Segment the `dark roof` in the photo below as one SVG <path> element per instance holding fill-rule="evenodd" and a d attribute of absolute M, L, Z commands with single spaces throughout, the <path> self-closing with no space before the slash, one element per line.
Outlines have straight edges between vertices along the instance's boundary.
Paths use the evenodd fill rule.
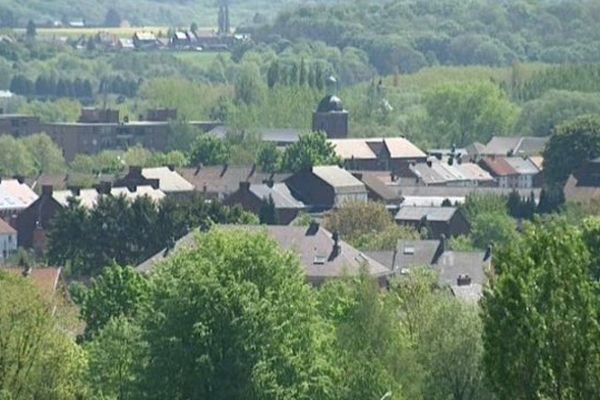
<path fill-rule="evenodd" d="M 397 245 L 394 269 L 396 271 L 401 271 L 403 270 L 421 266 L 429 266 L 434 263 L 441 250 L 441 240 L 400 240 Z"/>
<path fill-rule="evenodd" d="M 487 281 L 487 274 L 491 266 L 489 259 L 484 261 L 485 252 L 465 252 L 445 251 L 439 258 L 434 266 L 434 270 L 438 271 L 440 284 L 451 286 L 455 295 L 469 301 L 478 301 L 482 294 L 482 288 Z M 467 276 L 471 279 L 470 285 L 459 285 L 458 280 L 459 276 Z"/>
<path fill-rule="evenodd" d="M 340 112 L 344 111 L 343 103 L 340 98 L 334 95 L 326 95 L 320 102 L 317 108 L 317 112 L 321 113 L 334 112 Z"/>
<path fill-rule="evenodd" d="M 401 202 L 402 196 L 387 186 L 382 179 L 381 173 L 366 171 L 352 173 L 352 174 L 365 185 L 368 191 L 372 193 L 384 202 L 388 203 Z M 385 178 L 389 178 L 389 174 L 383 173 L 388 176 Z"/>
<path fill-rule="evenodd" d="M 400 208 L 395 217 L 396 221 L 419 221 L 426 217 L 428 221 L 441 222 L 447 222 L 451 220 L 458 211 L 458 208 L 454 207 L 431 207 L 409 206 L 405 206 Z"/>
<path fill-rule="evenodd" d="M 239 187 L 240 182 L 248 182 L 252 184 L 260 184 L 270 180 L 274 182 L 279 182 L 289 177 L 289 174 L 275 174 L 259 172 L 256 167 L 250 166 L 226 166 L 216 166 L 193 168 L 183 168 L 177 170 L 181 176 L 189 182 L 193 184 L 196 190 L 200 192 L 206 191 L 208 193 L 226 196 L 236 191 Z"/>
<path fill-rule="evenodd" d="M 1 218 L 0 219 L 0 235 L 13 235 L 17 233 L 16 230 Z"/>
<path fill-rule="evenodd" d="M 309 282 L 319 283 L 327 279 L 342 277 L 346 275 L 357 275 L 363 266 L 367 267 L 371 275 L 377 277 L 382 277 L 390 275 L 391 271 L 378 262 L 359 251 L 344 241 L 340 240 L 340 253 L 336 257 L 333 253 L 334 241 L 330 232 L 320 227 L 275 226 L 255 225 L 222 225 L 214 228 L 217 229 L 231 230 L 238 229 L 247 231 L 251 234 L 264 231 L 277 242 L 283 249 L 292 251 L 298 255 Z M 149 272 L 158 264 L 174 252 L 167 252 L 163 251 L 141 264 L 136 269 L 140 272 Z M 197 231 L 187 235 L 176 243 L 174 251 L 195 246 Z"/>
<path fill-rule="evenodd" d="M 262 184 L 251 184 L 249 189 L 258 199 L 265 200 L 272 198 L 275 208 L 290 209 L 304 209 L 305 207 L 304 203 L 295 198 L 290 191 L 287 185 L 283 183 L 276 183 L 272 185 Z"/>

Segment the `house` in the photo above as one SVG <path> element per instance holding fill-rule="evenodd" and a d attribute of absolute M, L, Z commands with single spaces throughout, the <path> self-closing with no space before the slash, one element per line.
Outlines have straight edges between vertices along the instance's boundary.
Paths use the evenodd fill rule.
<path fill-rule="evenodd" d="M 312 223 L 309 227 L 270 225 L 243 226 L 225 225 L 218 226 L 212 229 L 233 230 L 241 230 L 246 231 L 250 234 L 265 232 L 279 244 L 282 249 L 295 253 L 299 258 L 308 282 L 312 285 L 318 287 L 328 280 L 357 275 L 363 267 L 374 278 L 379 279 L 380 285 L 385 286 L 390 275 L 391 271 L 380 263 L 362 253 L 341 239 L 336 235 L 326 230 L 316 223 Z M 176 242 L 173 251 L 164 250 L 136 267 L 140 273 L 150 273 L 155 266 L 175 252 L 187 248 L 193 248 L 196 244 L 196 237 L 199 233 L 193 232 Z"/>
<path fill-rule="evenodd" d="M 135 32 L 133 38 L 133 44 L 137 50 L 143 50 L 156 49 L 158 46 L 158 41 L 156 36 L 151 32 Z"/>
<path fill-rule="evenodd" d="M 34 191 L 25 183 L 23 179 L 4 179 L 0 178 L 0 217 L 12 223 L 12 220 L 20 213 L 32 204 L 38 197 Z"/>
<path fill-rule="evenodd" d="M 424 163 L 413 164 L 409 166 L 409 171 L 416 179 L 418 184 L 429 186 L 492 186 L 494 183 L 494 178 L 486 171 L 476 164 L 468 162 L 455 162 L 441 161 L 436 158 L 433 158 Z"/>
<path fill-rule="evenodd" d="M 15 276 L 19 276 L 31 281 L 33 286 L 38 289 L 43 299 L 51 302 L 60 286 L 62 273 L 62 268 L 45 267 L 43 268 L 0 268 L 0 273 L 4 272 Z"/>
<path fill-rule="evenodd" d="M 584 204 L 594 201 L 600 201 L 600 157 L 586 162 L 580 167 L 580 168 L 570 175 L 563 189 L 566 201 Z"/>
<path fill-rule="evenodd" d="M 161 191 L 150 186 L 140 186 L 131 191 L 127 188 L 112 188 L 109 182 L 105 182 L 94 189 L 81 189 L 75 188 L 71 190 L 57 191 L 50 185 L 43 186 L 41 194 L 37 200 L 19 214 L 16 221 L 18 236 L 18 243 L 19 247 L 32 248 L 38 254 L 44 254 L 46 247 L 47 232 L 51 228 L 53 217 L 63 208 L 67 206 L 70 198 L 76 198 L 84 208 L 93 208 L 101 196 L 108 195 L 117 197 L 122 196 L 133 202 L 136 198 L 146 196 L 157 202 L 162 200 L 166 195 Z"/>
<path fill-rule="evenodd" d="M 272 183 L 277 183 L 282 181 L 290 176 L 290 174 L 285 174 L 267 173 L 259 171 L 256 165 L 248 166 L 231 166 L 226 164 L 221 166 L 199 166 L 195 168 L 181 168 L 176 170 L 183 178 L 194 186 L 196 192 L 201 193 L 208 199 L 214 199 L 223 200 L 239 189 L 240 182 L 248 182 L 252 184 Z"/>
<path fill-rule="evenodd" d="M 288 186 L 293 194 L 311 209 L 317 211 L 321 211 L 339 207 L 344 203 L 350 201 L 357 201 L 366 202 L 368 199 L 368 193 L 364 184 L 349 172 L 337 166 L 316 166 L 308 170 L 302 171 L 292 175 L 284 181 Z"/>
<path fill-rule="evenodd" d="M 351 170 L 394 171 L 404 171 L 413 163 L 425 162 L 427 158 L 426 154 L 404 137 L 394 137 L 392 138 L 373 138 L 351 139 L 330 139 L 329 141 L 334 147 L 336 154 L 343 160 L 345 168 Z"/>
<path fill-rule="evenodd" d="M 195 39 L 195 35 L 194 37 L 193 34 L 183 31 L 177 31 L 172 34 L 171 40 L 171 44 L 170 42 L 171 47 L 178 49 L 185 49 L 190 47 L 192 43 L 192 38 Z"/>
<path fill-rule="evenodd" d="M 526 189 L 533 188 L 535 183 L 539 183 L 537 177 L 541 172 L 536 165 L 529 158 L 515 157 L 494 157 L 483 158 L 479 163 L 482 168 L 490 173 L 496 181 L 498 186 L 502 188 L 515 188 Z"/>
<path fill-rule="evenodd" d="M 389 179 L 389 174 L 385 172 L 365 171 L 361 171 L 359 172 L 352 172 L 352 175 L 362 182 L 366 187 L 369 201 L 376 201 L 384 203 L 387 205 L 399 205 L 403 200 L 401 195 L 396 191 L 386 185 L 385 181 Z"/>
<path fill-rule="evenodd" d="M 271 200 L 275 211 L 273 224 L 288 225 L 307 207 L 303 203 L 294 197 L 285 183 L 273 183 L 267 184 L 263 183 L 255 184 L 251 184 L 248 182 L 240 182 L 238 190 L 230 195 L 225 199 L 224 204 L 231 206 L 238 205 L 245 210 L 260 216 L 262 212 Z"/>
<path fill-rule="evenodd" d="M 508 137 L 494 136 L 480 152 L 480 156 L 524 156 L 537 155 L 542 154 L 549 137 Z"/>
<path fill-rule="evenodd" d="M 17 251 L 17 232 L 15 229 L 2 219 L 0 217 L 0 264 L 4 262 Z"/>
<path fill-rule="evenodd" d="M 41 123 L 39 117 L 17 114 L 4 114 L 0 113 L 0 135 L 7 134 L 17 138 L 31 135 L 42 132 Z"/>
<path fill-rule="evenodd" d="M 173 166 L 166 167 L 144 168 L 134 166 L 130 166 L 127 174 L 123 177 L 114 181 L 113 184 L 114 187 L 126 187 L 131 189 L 142 186 L 150 186 L 155 189 L 158 189 L 169 197 L 183 197 L 191 195 L 195 190 L 194 186 L 180 175 Z"/>
<path fill-rule="evenodd" d="M 414 268 L 423 267 L 429 267 L 437 273 L 440 286 L 449 288 L 456 297 L 467 302 L 477 302 L 483 294 L 483 288 L 487 282 L 487 274 L 491 272 L 491 248 L 484 252 L 480 251 L 463 252 L 448 250 L 445 237 L 438 240 L 399 240 L 395 250 L 385 252 L 367 252 L 366 254 L 378 261 L 393 271 L 395 276 L 407 276 Z"/>
<path fill-rule="evenodd" d="M 425 229 L 431 238 L 438 239 L 444 236 L 448 238 L 463 235 L 467 235 L 470 231 L 470 227 L 466 218 L 460 210 L 456 207 L 436 207 L 402 206 L 394 218 L 398 224 L 412 227 L 420 231 Z"/>

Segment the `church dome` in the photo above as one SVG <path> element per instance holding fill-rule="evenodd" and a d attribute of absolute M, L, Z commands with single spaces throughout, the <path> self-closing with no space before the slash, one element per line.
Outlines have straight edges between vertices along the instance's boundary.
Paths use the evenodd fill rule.
<path fill-rule="evenodd" d="M 340 98 L 334 95 L 326 95 L 320 102 L 316 111 L 320 113 L 335 112 L 339 112 L 344 111 L 343 104 Z"/>

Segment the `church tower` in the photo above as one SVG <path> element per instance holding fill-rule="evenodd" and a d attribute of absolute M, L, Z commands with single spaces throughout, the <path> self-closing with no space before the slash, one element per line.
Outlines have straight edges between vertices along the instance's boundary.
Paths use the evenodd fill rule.
<path fill-rule="evenodd" d="M 333 77 L 329 77 L 326 82 L 327 94 L 320 102 L 316 110 L 313 114 L 313 119 L 312 130 L 315 132 L 322 132 L 326 134 L 328 138 L 348 138 L 348 120 L 349 114 L 344 108 L 341 99 L 336 95 L 337 87 L 337 80 Z"/>

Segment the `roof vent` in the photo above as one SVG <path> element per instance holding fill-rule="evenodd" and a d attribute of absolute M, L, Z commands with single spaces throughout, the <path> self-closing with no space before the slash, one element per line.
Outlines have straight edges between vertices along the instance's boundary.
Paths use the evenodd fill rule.
<path fill-rule="evenodd" d="M 415 253 L 415 247 L 413 246 L 405 246 L 403 252 L 403 254 L 408 255 L 414 255 Z"/>
<path fill-rule="evenodd" d="M 472 280 L 470 276 L 468 274 L 462 275 L 462 274 L 458 276 L 457 281 L 457 285 L 460 286 L 467 286 L 471 285 Z"/>
<path fill-rule="evenodd" d="M 314 257 L 313 264 L 318 265 L 324 265 L 328 257 L 324 256 L 317 255 Z"/>

